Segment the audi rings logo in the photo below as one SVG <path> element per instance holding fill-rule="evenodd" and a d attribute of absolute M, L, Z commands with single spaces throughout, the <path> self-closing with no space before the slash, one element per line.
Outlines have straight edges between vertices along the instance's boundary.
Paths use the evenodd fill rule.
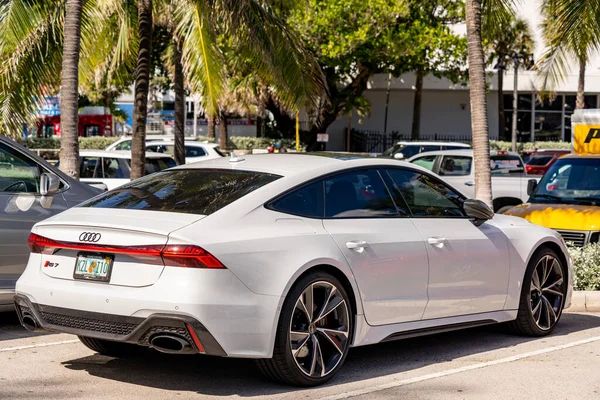
<path fill-rule="evenodd" d="M 97 242 L 101 239 L 101 235 L 100 233 L 88 232 L 83 232 L 79 237 L 79 241 L 84 242 L 96 243 Z"/>

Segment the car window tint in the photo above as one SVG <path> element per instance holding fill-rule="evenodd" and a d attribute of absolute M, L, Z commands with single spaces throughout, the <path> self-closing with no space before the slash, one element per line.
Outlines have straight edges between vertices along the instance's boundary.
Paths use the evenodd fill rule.
<path fill-rule="evenodd" d="M 440 166 L 439 175 L 446 176 L 467 176 L 471 174 L 472 162 L 472 157 L 466 156 L 444 156 Z"/>
<path fill-rule="evenodd" d="M 80 178 L 95 178 L 100 176 L 101 172 L 98 173 L 98 175 L 95 174 L 97 165 L 99 164 L 99 157 L 81 157 L 80 174 Z"/>
<path fill-rule="evenodd" d="M 325 180 L 325 217 L 330 218 L 388 217 L 398 215 L 398 211 L 395 206 L 377 170 L 360 170 L 336 175 L 330 178 Z"/>
<path fill-rule="evenodd" d="M 37 163 L 24 155 L 4 144 L 0 144 L 0 192 L 39 192 L 40 169 Z"/>
<path fill-rule="evenodd" d="M 462 207 L 464 200 L 463 198 L 441 182 L 421 173 L 406 170 L 396 169 L 389 169 L 387 171 L 392 180 L 394 197 L 397 204 L 404 202 L 407 204 L 413 216 L 418 217 L 461 217 L 465 216 Z"/>
<path fill-rule="evenodd" d="M 404 145 L 406 146 L 402 146 L 400 150 L 393 154 L 399 153 L 398 152 L 403 154 L 404 158 L 407 159 L 419 153 L 421 147 L 417 145 Z"/>
<path fill-rule="evenodd" d="M 270 206 L 273 210 L 285 213 L 301 216 L 315 218 L 323 218 L 324 206 L 324 201 L 323 188 L 324 182 L 321 180 L 300 188 L 292 192 L 273 202 Z"/>
<path fill-rule="evenodd" d="M 122 170 L 119 167 L 119 160 L 115 158 L 103 158 L 103 162 L 102 177 L 105 178 L 124 179 L 125 177 Z"/>
<path fill-rule="evenodd" d="M 186 146 L 185 149 L 186 152 L 185 157 L 202 157 L 207 155 L 206 151 L 201 147 L 199 146 Z"/>
<path fill-rule="evenodd" d="M 436 157 L 437 156 L 424 156 L 419 158 L 412 161 L 413 164 L 420 166 L 429 170 L 432 171 L 435 163 Z"/>
<path fill-rule="evenodd" d="M 256 172 L 204 169 L 185 169 L 160 172 L 134 181 L 119 188 L 103 194 L 80 205 L 82 207 L 145 210 L 209 215 L 217 211 L 252 192 L 281 177 L 277 175 Z"/>

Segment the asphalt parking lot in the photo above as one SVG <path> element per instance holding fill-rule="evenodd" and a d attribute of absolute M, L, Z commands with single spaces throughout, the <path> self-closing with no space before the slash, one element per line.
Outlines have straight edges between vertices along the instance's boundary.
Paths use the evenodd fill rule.
<path fill-rule="evenodd" d="M 309 389 L 300 389 L 273 384 L 262 379 L 250 361 L 198 356 L 171 356 L 149 351 L 146 355 L 132 359 L 116 359 L 97 355 L 79 343 L 76 337 L 63 334 L 31 334 L 20 327 L 14 314 L 0 312 L 0 399 L 154 399 L 223 398 L 342 399 L 348 398 L 385 399 L 599 399 L 600 392 L 600 314 L 566 313 L 552 336 L 536 339 L 512 336 L 495 327 L 475 329 L 352 349 L 343 371 L 326 386 Z"/>

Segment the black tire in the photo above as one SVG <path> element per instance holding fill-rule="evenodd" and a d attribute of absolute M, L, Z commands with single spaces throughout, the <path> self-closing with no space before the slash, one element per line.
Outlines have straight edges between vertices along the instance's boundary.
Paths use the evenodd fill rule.
<path fill-rule="evenodd" d="M 559 321 L 564 307 L 568 282 L 567 271 L 566 267 L 555 251 L 547 247 L 543 247 L 535 252 L 532 257 L 524 277 L 518 312 L 516 320 L 512 321 L 507 324 L 508 328 L 514 333 L 525 336 L 539 337 L 548 335 L 552 332 Z M 552 313 L 557 317 L 548 319 L 554 323 L 548 323 L 548 327 L 541 328 L 536 321 L 533 310 L 536 298 L 532 304 L 532 283 L 534 271 L 540 262 L 547 256 L 552 257 L 559 265 L 563 280 L 561 286 L 556 286 L 557 290 L 561 293 L 560 300 L 557 295 L 552 303 L 556 304 L 557 312 L 552 307 Z M 544 304 L 551 304 L 549 302 Z"/>
<path fill-rule="evenodd" d="M 111 341 L 88 337 L 78 336 L 78 339 L 88 348 L 102 355 L 122 358 L 140 355 L 145 349 L 144 347 L 132 344 Z"/>
<path fill-rule="evenodd" d="M 261 359 L 256 361 L 257 366 L 264 376 L 270 380 L 281 383 L 298 386 L 315 386 L 323 384 L 335 376 L 342 366 L 348 353 L 353 334 L 354 320 L 354 314 L 351 303 L 344 287 L 334 276 L 324 272 L 315 272 L 304 277 L 294 284 L 284 302 L 277 327 L 273 357 L 269 359 Z M 292 342 L 290 338 L 290 331 L 292 327 L 292 323 L 296 323 L 298 317 L 296 305 L 301 295 L 312 285 L 319 285 L 324 282 L 333 285 L 345 303 L 346 308 L 345 312 L 346 318 L 347 339 L 343 342 L 341 356 L 336 355 L 335 365 L 325 376 L 315 377 L 309 375 L 303 371 L 292 354 Z M 319 336 L 314 327 L 318 322 L 313 323 L 312 334 L 309 333 L 305 343 L 309 343 L 313 336 Z M 337 319 L 338 314 L 342 314 L 343 310 L 336 309 L 336 311 L 326 314 L 335 314 L 332 319 Z M 324 361 L 322 347 L 318 347 L 321 355 L 321 362 Z M 323 362 L 321 372 L 327 369 Z M 299 346 L 297 352 L 304 346 Z"/>

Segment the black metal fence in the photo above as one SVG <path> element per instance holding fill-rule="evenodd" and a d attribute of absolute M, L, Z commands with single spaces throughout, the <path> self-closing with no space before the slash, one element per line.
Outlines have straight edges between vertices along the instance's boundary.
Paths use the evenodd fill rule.
<path fill-rule="evenodd" d="M 464 135 L 460 136 L 449 134 L 443 134 L 423 135 L 414 140 L 410 138 L 410 134 L 407 135 L 396 132 L 392 132 L 388 134 L 384 134 L 378 131 L 364 130 L 356 130 L 352 129 L 350 133 L 350 152 L 381 153 L 390 148 L 399 141 L 429 141 L 452 142 L 458 142 L 471 143 L 471 135 Z"/>

